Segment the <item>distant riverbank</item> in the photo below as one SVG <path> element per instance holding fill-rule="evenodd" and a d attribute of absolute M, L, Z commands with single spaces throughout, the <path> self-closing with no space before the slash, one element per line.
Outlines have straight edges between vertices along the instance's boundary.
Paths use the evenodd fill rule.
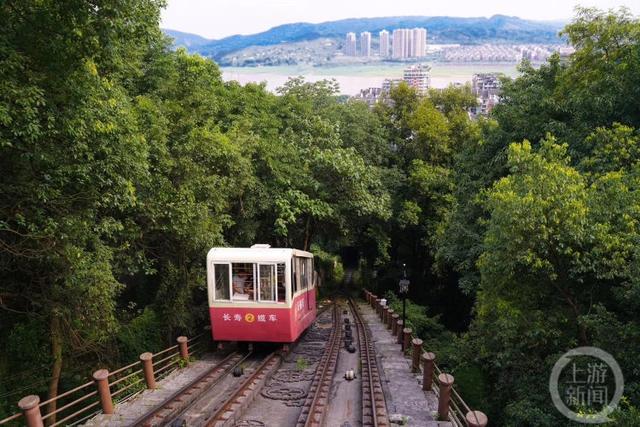
<path fill-rule="evenodd" d="M 243 84 L 251 82 L 266 82 L 267 88 L 272 91 L 284 84 L 288 78 L 302 75 L 309 81 L 334 78 L 339 82 L 341 94 L 354 95 L 364 88 L 371 87 L 381 87 L 384 79 L 389 78 L 401 78 L 403 71 L 407 64 L 386 64 L 384 65 L 357 65 L 326 67 L 300 66 L 250 67 L 222 67 L 223 79 L 227 81 L 235 80 Z M 512 77 L 517 76 L 517 65 L 512 63 L 506 64 L 454 64 L 432 63 L 431 80 L 432 87 L 441 88 L 445 87 L 452 83 L 464 83 L 471 80 L 474 73 L 500 72 Z"/>

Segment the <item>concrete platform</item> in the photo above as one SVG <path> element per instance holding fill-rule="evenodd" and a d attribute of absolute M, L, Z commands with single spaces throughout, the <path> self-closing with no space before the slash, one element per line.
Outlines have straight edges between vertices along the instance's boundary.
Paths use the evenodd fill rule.
<path fill-rule="evenodd" d="M 395 338 L 382 322 L 371 307 L 363 301 L 358 301 L 358 306 L 364 322 L 368 324 L 372 339 L 374 340 L 378 366 L 383 384 L 390 421 L 407 426 L 443 427 L 452 425 L 448 422 L 437 421 L 437 398 L 432 391 L 426 392 L 422 390 L 421 381 L 421 376 L 411 372 L 411 360 L 403 354 L 400 347 Z"/>

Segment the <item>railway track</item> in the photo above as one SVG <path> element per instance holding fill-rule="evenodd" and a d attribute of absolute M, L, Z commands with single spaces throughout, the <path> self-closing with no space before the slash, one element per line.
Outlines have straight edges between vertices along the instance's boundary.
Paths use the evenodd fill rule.
<path fill-rule="evenodd" d="M 352 312 L 358 336 L 359 353 L 361 366 L 362 402 L 362 426 L 386 427 L 390 425 L 389 419 L 386 407 L 386 403 L 378 369 L 373 342 L 370 338 L 368 329 L 366 327 L 354 302 L 349 298 L 348 302 Z"/>
<path fill-rule="evenodd" d="M 281 360 L 281 355 L 277 352 L 273 352 L 265 358 L 255 370 L 235 388 L 231 394 L 220 406 L 211 417 L 206 420 L 205 427 L 220 427 L 233 425 L 242 412 L 250 402 L 248 398 L 251 392 L 256 391 L 263 385 L 267 378 L 267 376 L 275 371 Z"/>
<path fill-rule="evenodd" d="M 216 365 L 205 372 L 135 421 L 130 425 L 147 427 L 158 426 L 183 426 L 195 422 L 194 426 L 223 427 L 234 426 L 255 395 L 277 369 L 283 359 L 277 350 L 255 363 L 249 374 L 234 386 L 220 385 L 227 389 L 213 389 L 253 354 L 232 352 Z M 329 405 L 330 390 L 335 372 L 341 344 L 341 326 L 338 305 L 334 303 L 332 311 L 332 326 L 325 351 L 319 361 L 296 425 L 302 427 L 322 427 L 325 413 Z"/>
<path fill-rule="evenodd" d="M 329 403 L 329 397 L 330 389 L 337 364 L 338 355 L 340 350 L 341 338 L 341 327 L 339 323 L 338 305 L 334 304 L 332 316 L 333 316 L 333 325 L 326 348 L 319 362 L 306 399 L 304 403 L 296 425 L 298 427 L 318 427 L 322 426 L 326 409 Z"/>
<path fill-rule="evenodd" d="M 232 352 L 217 364 L 177 391 L 147 413 L 135 420 L 132 424 L 134 426 L 144 426 L 169 425 L 183 413 L 197 400 L 200 395 L 213 387 L 221 381 L 252 354 L 250 353 L 244 353 Z"/>

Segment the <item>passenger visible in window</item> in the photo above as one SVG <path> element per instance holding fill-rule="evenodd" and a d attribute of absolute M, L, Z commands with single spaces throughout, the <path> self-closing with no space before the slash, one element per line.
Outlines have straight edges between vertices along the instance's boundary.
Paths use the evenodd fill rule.
<path fill-rule="evenodd" d="M 232 279 L 233 297 L 234 300 L 253 300 L 253 280 L 251 276 L 247 270 L 240 268 L 236 269 L 234 265 L 234 274 Z"/>

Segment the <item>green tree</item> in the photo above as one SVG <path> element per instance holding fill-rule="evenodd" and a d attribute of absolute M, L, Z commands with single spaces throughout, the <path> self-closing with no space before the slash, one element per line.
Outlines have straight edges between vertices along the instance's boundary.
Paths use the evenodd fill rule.
<path fill-rule="evenodd" d="M 490 214 L 479 266 L 482 278 L 476 306 L 477 314 L 473 327 L 475 340 L 490 367 L 488 371 L 500 374 L 494 383 L 501 400 L 512 401 L 503 414 L 506 425 L 533 425 L 544 399 L 530 399 L 531 393 L 545 395 L 546 382 L 535 378 L 545 378 L 556 358 L 569 348 L 596 343 L 622 362 L 628 375 L 635 377 L 628 364 L 639 349 L 633 340 L 639 335 L 636 321 L 623 306 L 635 306 L 637 301 L 632 293 L 637 252 L 640 199 L 638 195 L 637 161 L 631 170 L 604 173 L 592 181 L 570 165 L 566 145 L 558 145 L 549 137 L 536 152 L 529 143 L 513 144 L 509 151 L 510 175 L 499 180 L 488 192 L 485 204 Z M 636 399 L 636 387 L 627 392 Z M 547 425 L 556 424 L 550 418 Z M 625 341 L 629 347 L 619 345 Z"/>
<path fill-rule="evenodd" d="M 0 178 L 0 288 L 3 334 L 10 334 L 23 324 L 42 327 L 41 334 L 49 337 L 49 397 L 56 397 L 65 359 L 68 355 L 94 352 L 103 347 L 117 330 L 114 299 L 122 287 L 115 266 L 123 248 L 118 243 L 125 227 L 123 216 L 138 203 L 137 182 L 146 174 L 147 146 L 137 127 L 133 104 L 127 94 L 126 84 L 136 78 L 149 45 L 162 42 L 158 25 L 161 2 L 151 0 L 138 2 L 101 2 L 97 5 L 77 1 L 63 2 L 10 1 L 0 4 L 0 18 L 5 24 L 0 31 L 0 168 L 4 172 Z M 47 408 L 51 411 L 57 407 L 53 401 Z"/>

